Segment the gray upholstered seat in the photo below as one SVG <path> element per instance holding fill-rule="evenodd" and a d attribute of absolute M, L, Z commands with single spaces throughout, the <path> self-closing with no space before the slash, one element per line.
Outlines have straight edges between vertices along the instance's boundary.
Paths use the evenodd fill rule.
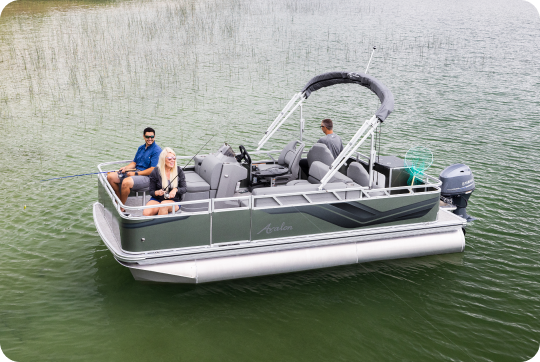
<path fill-rule="evenodd" d="M 321 182 L 321 180 L 326 174 L 330 168 L 329 166 L 319 161 L 314 161 L 311 166 L 309 170 L 309 174 L 308 181 L 313 184 L 317 184 Z M 329 183 L 341 182 L 346 183 L 353 183 L 352 179 L 340 173 L 341 172 L 336 172 L 333 177 L 329 181 Z"/>
<path fill-rule="evenodd" d="M 285 183 L 289 181 L 298 179 L 299 175 L 299 163 L 305 144 L 300 141 L 296 140 L 288 143 L 284 148 L 280 154 L 277 165 L 275 164 L 263 164 L 257 165 L 260 171 L 260 176 L 256 176 L 262 179 L 268 179 L 274 177 L 276 177 L 276 182 Z M 280 176 L 274 176 L 279 174 Z"/>
<path fill-rule="evenodd" d="M 315 143 L 309 151 L 307 157 L 308 166 L 311 167 L 312 163 L 316 161 L 319 161 L 329 166 L 331 165 L 334 160 L 334 158 L 331 152 L 325 144 L 321 143 Z"/>
<path fill-rule="evenodd" d="M 184 199 L 186 201 L 213 198 L 232 197 L 236 186 L 237 182 L 247 177 L 247 170 L 236 162 L 234 159 L 230 162 L 224 162 L 214 155 L 210 154 L 198 159 L 196 165 L 196 172 L 185 172 L 187 188 L 187 192 Z"/>
<path fill-rule="evenodd" d="M 187 171 L 189 172 L 185 172 L 185 176 L 187 187 L 187 192 L 198 192 L 209 191 L 210 189 L 210 184 L 209 184 L 200 176 L 195 172 L 191 171 Z"/>
<path fill-rule="evenodd" d="M 352 162 L 349 166 L 347 172 L 347 176 L 353 180 L 356 183 L 362 186 L 367 187 L 369 186 L 369 174 L 363 165 L 358 162 Z M 385 177 L 384 175 L 374 171 L 374 179 L 372 187 L 375 188 L 384 188 L 385 182 Z"/>
<path fill-rule="evenodd" d="M 369 186 L 369 174 L 361 164 L 357 162 L 352 162 L 349 166 L 347 172 L 347 176 L 350 178 L 355 182 L 360 185 L 365 187 Z"/>

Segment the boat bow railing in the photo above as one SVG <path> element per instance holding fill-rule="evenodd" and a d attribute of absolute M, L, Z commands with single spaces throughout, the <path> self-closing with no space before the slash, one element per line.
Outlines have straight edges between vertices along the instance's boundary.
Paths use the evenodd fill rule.
<path fill-rule="evenodd" d="M 421 178 L 424 184 L 383 188 L 372 188 L 360 186 L 348 186 L 344 188 L 327 190 L 323 187 L 318 190 L 298 192 L 291 187 L 291 191 L 269 195 L 243 195 L 224 198 L 184 201 L 169 204 L 168 206 L 181 205 L 180 211 L 160 216 L 125 216 L 121 208 L 132 214 L 152 208 L 163 207 L 163 205 L 139 206 L 123 205 L 106 179 L 106 173 L 98 174 L 98 176 L 119 215 L 124 218 L 161 218 L 174 217 L 180 215 L 194 215 L 266 208 L 283 207 L 322 204 L 332 202 L 339 202 L 392 197 L 401 197 L 408 194 L 429 193 L 439 193 L 442 182 L 437 178 L 425 173 Z M 131 162 L 131 160 L 101 163 L 98 167 L 101 173 L 108 166 Z M 271 152 L 280 152 L 277 150 L 271 151 L 259 151 L 253 154 L 267 154 Z M 271 200 L 271 202 L 264 202 L 264 206 L 260 206 L 262 200 Z M 179 156 L 180 159 L 189 159 L 189 156 Z"/>

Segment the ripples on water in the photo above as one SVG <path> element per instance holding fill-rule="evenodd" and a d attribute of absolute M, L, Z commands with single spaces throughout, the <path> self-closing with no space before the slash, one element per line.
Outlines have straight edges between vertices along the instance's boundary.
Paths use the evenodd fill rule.
<path fill-rule="evenodd" d="M 2 232 L 0 238 L 0 346 L 15 361 L 52 360 L 244 360 L 379 360 L 524 361 L 537 352 L 540 333 L 538 323 L 538 177 L 539 123 L 538 108 L 540 18 L 529 3 L 518 1 L 431 2 L 419 0 L 386 2 L 285 0 L 272 2 L 233 0 L 219 1 L 17 1 L 9 5 L 0 17 L 0 127 L 4 141 L 0 154 L 2 185 Z M 437 175 L 447 165 L 463 161 L 473 169 L 477 185 L 468 209 L 478 220 L 468 228 L 466 253 L 384 262 L 196 286 L 164 285 L 135 282 L 128 270 L 117 264 L 99 238 L 93 225 L 91 207 L 97 196 L 95 177 L 83 177 L 43 183 L 37 180 L 63 175 L 92 172 L 98 162 L 131 158 L 146 125 L 157 128 L 157 142 L 187 155 L 196 151 L 215 133 L 219 134 L 205 151 L 215 149 L 224 141 L 252 149 L 266 127 L 290 97 L 314 75 L 333 70 L 364 70 L 373 44 L 379 47 L 369 72 L 388 85 L 396 97 L 396 110 L 384 124 L 382 153 L 403 155 L 412 144 L 426 144 L 436 156 L 431 174 Z M 337 133 L 350 135 L 377 107 L 376 97 L 351 85 L 326 89 L 312 95 L 305 108 L 308 140 L 319 138 L 318 121 L 325 116 L 338 120 Z M 273 145 L 279 147 L 292 136 L 281 132 Z M 296 126 L 288 126 L 288 132 L 297 132 Z"/>

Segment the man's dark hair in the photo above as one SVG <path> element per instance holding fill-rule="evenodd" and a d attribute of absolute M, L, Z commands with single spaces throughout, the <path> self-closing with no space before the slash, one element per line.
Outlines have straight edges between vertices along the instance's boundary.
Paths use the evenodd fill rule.
<path fill-rule="evenodd" d="M 331 130 L 333 129 L 333 123 L 331 119 L 324 119 L 323 121 L 322 119 L 322 124 L 326 129 Z"/>
<path fill-rule="evenodd" d="M 143 134 L 144 136 L 147 132 L 151 132 L 155 135 L 156 134 L 154 129 L 150 127 L 148 127 L 144 129 Z"/>

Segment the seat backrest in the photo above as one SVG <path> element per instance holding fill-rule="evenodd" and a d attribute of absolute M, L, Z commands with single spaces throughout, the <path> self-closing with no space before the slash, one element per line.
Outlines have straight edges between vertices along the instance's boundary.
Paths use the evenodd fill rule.
<path fill-rule="evenodd" d="M 347 172 L 347 176 L 353 180 L 356 183 L 362 186 L 369 186 L 369 174 L 367 171 L 360 163 L 356 162 L 352 162 L 349 166 Z"/>
<path fill-rule="evenodd" d="M 223 164 L 216 156 L 212 155 L 207 155 L 203 160 L 198 170 L 198 174 L 210 185 L 210 190 L 216 190 L 218 187 L 221 175 Z"/>
<path fill-rule="evenodd" d="M 326 175 L 330 168 L 329 166 L 319 161 L 314 161 L 309 170 L 308 181 L 313 184 L 317 184 L 321 183 L 321 179 Z M 334 175 L 329 181 L 329 183 L 341 182 L 346 183 L 353 183 L 352 179 L 342 174 L 338 170 Z"/>
<path fill-rule="evenodd" d="M 294 180 L 298 178 L 299 172 L 299 162 L 301 158 L 302 152 L 306 143 L 296 140 L 290 142 L 285 146 L 280 155 L 278 159 L 278 164 L 283 165 L 288 167 L 292 177 L 288 180 Z"/>
<path fill-rule="evenodd" d="M 245 179 L 248 175 L 247 169 L 238 163 L 234 159 L 234 162 L 224 162 L 223 165 L 221 175 L 219 182 L 219 186 L 215 196 L 216 198 L 233 197 L 235 192 L 236 186 L 238 181 Z"/>
<path fill-rule="evenodd" d="M 310 167 L 314 161 L 319 161 L 329 166 L 331 165 L 334 160 L 334 158 L 331 152 L 325 144 L 321 143 L 315 143 L 309 151 L 307 155 L 308 166 Z"/>

